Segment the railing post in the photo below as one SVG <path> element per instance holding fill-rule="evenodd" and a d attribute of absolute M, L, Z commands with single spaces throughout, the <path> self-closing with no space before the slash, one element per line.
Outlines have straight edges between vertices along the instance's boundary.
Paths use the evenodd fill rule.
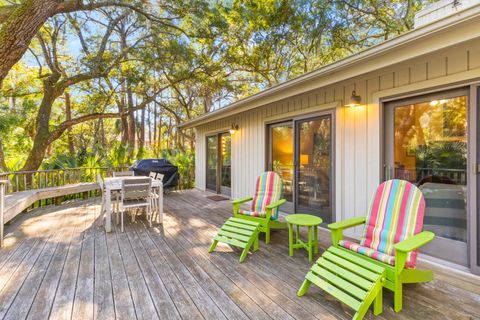
<path fill-rule="evenodd" d="M 4 235 L 4 216 L 5 198 L 5 186 L 7 182 L 8 181 L 0 180 L 0 247 L 3 247 Z"/>

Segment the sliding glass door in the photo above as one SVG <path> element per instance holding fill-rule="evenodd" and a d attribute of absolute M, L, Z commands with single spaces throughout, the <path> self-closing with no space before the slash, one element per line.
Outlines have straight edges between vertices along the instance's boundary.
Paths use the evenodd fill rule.
<path fill-rule="evenodd" d="M 228 133 L 222 133 L 208 136 L 206 141 L 207 149 L 206 188 L 209 190 L 217 193 L 221 193 L 227 195 L 231 195 L 231 135 Z"/>
<path fill-rule="evenodd" d="M 327 115 L 316 118 L 296 121 L 296 183 L 296 211 L 300 212 L 313 213 L 321 217 L 325 223 L 329 223 L 333 222 L 332 201 L 332 122 L 331 115 Z"/>
<path fill-rule="evenodd" d="M 231 193 L 231 135 L 228 133 L 223 133 L 219 135 L 220 145 L 220 176 L 219 183 L 220 193 L 228 195 L 232 194 Z"/>
<path fill-rule="evenodd" d="M 274 124 L 269 126 L 269 134 L 270 148 L 268 165 L 268 169 L 277 172 L 282 180 L 283 186 L 282 193 L 282 197 L 288 201 L 283 208 L 286 212 L 292 213 L 294 212 L 293 201 L 293 190 L 294 168 L 294 138 L 293 121 L 288 122 Z"/>
<path fill-rule="evenodd" d="M 217 135 L 207 137 L 207 157 L 206 180 L 206 188 L 212 191 L 217 192 L 218 158 L 218 139 Z"/>
<path fill-rule="evenodd" d="M 394 102 L 386 104 L 386 139 L 385 143 L 386 159 L 386 179 L 394 178 L 407 180 L 417 185 L 424 195 L 426 202 L 424 229 L 432 231 L 436 234 L 435 240 L 425 247 L 422 251 L 430 255 L 464 265 L 468 265 L 467 190 L 469 185 L 467 167 L 468 143 L 467 139 L 468 125 L 467 119 L 469 90 L 456 90 L 407 100 Z"/>
<path fill-rule="evenodd" d="M 295 119 L 285 122 L 268 125 L 269 146 L 268 159 L 268 169 L 277 172 L 283 180 L 283 196 L 288 202 L 281 209 L 290 213 L 298 212 L 314 214 L 322 217 L 325 223 L 333 222 L 332 195 L 333 151 L 332 120 L 332 113 L 328 113 L 315 117 L 303 119 Z"/>

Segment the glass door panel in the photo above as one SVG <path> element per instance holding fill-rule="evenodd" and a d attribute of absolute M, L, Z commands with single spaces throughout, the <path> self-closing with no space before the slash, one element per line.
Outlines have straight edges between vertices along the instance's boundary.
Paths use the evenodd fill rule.
<path fill-rule="evenodd" d="M 217 135 L 207 137 L 207 162 L 206 183 L 206 188 L 212 191 L 217 192 L 217 184 L 218 162 L 218 139 Z"/>
<path fill-rule="evenodd" d="M 416 184 L 422 192 L 425 198 L 426 204 L 424 223 L 424 230 L 434 231 L 437 238 L 422 251 L 428 254 L 457 263 L 466 265 L 468 261 L 467 256 L 467 113 L 468 96 L 459 93 L 432 96 L 407 103 L 394 103 L 387 112 L 392 119 L 393 130 L 386 145 L 388 164 L 391 168 L 391 178 L 404 179 Z M 390 147 L 388 141 L 392 143 Z"/>
<path fill-rule="evenodd" d="M 297 121 L 296 125 L 297 129 L 297 136 L 296 159 L 297 164 L 296 183 L 296 212 L 312 213 L 322 217 L 324 223 L 329 223 L 333 221 L 332 202 L 332 139 L 332 120 L 330 115 L 326 115 L 318 118 Z"/>
<path fill-rule="evenodd" d="M 231 135 L 228 133 L 220 134 L 220 151 L 221 149 L 220 156 L 220 191 L 222 194 L 231 195 Z"/>
<path fill-rule="evenodd" d="M 283 193 L 282 197 L 287 200 L 288 203 L 284 205 L 284 211 L 293 213 L 293 197 L 294 159 L 294 138 L 293 123 L 291 122 L 279 124 L 270 125 L 269 129 L 270 145 L 269 169 L 278 173 L 282 180 L 283 186 L 282 193 Z"/>

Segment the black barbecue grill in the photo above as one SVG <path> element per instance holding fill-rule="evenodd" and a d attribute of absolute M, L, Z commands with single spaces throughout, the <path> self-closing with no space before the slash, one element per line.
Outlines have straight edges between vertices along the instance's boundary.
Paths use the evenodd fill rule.
<path fill-rule="evenodd" d="M 166 159 L 143 159 L 135 162 L 130 169 L 134 171 L 135 176 L 149 176 L 150 172 L 159 173 L 163 175 L 163 185 L 164 189 L 172 189 L 178 186 L 179 176 L 178 167 L 174 165 Z"/>

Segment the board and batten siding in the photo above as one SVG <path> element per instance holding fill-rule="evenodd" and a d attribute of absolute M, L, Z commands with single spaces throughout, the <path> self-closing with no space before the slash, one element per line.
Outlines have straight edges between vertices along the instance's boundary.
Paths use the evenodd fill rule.
<path fill-rule="evenodd" d="M 381 101 L 386 98 L 411 96 L 421 93 L 428 93 L 453 84 L 469 80 L 480 79 L 480 38 L 467 42 L 366 74 L 271 103 L 236 115 L 218 120 L 196 127 L 196 187 L 205 190 L 206 147 L 205 143 L 207 135 L 229 130 L 232 123 L 238 124 L 239 130 L 232 136 L 232 198 L 239 198 L 253 194 L 257 176 L 266 169 L 266 124 L 324 110 L 335 109 L 335 167 L 334 188 L 336 219 L 340 220 L 366 214 L 371 195 L 383 177 L 382 149 L 383 117 L 381 107 Z M 344 107 L 344 103 L 351 94 L 354 89 L 362 98 L 363 106 L 355 108 Z M 359 233 L 361 228 L 356 228 L 355 233 Z"/>

